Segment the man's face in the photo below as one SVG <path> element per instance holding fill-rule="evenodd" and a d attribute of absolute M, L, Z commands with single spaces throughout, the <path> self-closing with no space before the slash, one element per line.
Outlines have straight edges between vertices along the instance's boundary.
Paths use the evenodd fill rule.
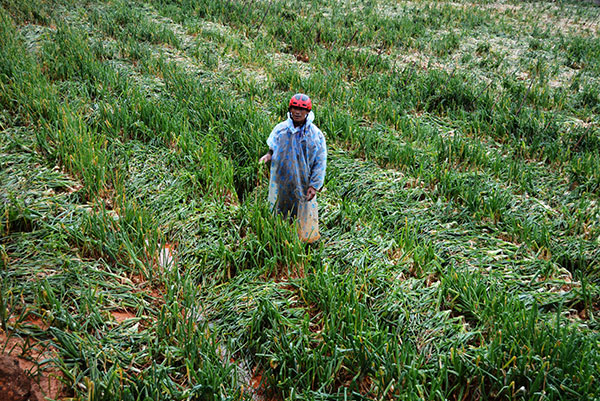
<path fill-rule="evenodd" d="M 303 123 L 305 120 L 309 112 L 307 109 L 291 106 L 289 110 L 292 120 L 296 123 Z"/>

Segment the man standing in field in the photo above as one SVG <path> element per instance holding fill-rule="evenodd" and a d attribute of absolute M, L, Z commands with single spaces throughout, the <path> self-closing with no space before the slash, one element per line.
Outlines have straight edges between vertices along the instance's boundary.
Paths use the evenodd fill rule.
<path fill-rule="evenodd" d="M 311 243 L 320 238 L 318 227 L 318 209 L 315 194 L 323 188 L 326 167 L 327 151 L 325 139 L 321 131 L 313 124 L 314 116 L 311 99 L 306 94 L 296 94 L 290 99 L 289 106 L 288 119 L 275 126 L 267 141 L 270 150 L 258 161 L 263 164 L 271 160 L 269 192 L 270 207 L 285 216 L 297 219 L 299 236 L 303 241 Z"/>

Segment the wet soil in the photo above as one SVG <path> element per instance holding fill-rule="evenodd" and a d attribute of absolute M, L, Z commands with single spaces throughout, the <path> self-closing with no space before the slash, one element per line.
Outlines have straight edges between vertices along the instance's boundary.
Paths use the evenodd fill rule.
<path fill-rule="evenodd" d="M 17 358 L 4 354 L 0 356 L 0 401 L 40 401 L 44 400 L 39 386 L 28 375 L 20 366 Z"/>
<path fill-rule="evenodd" d="M 42 401 L 48 399 L 59 399 L 66 393 L 62 380 L 62 374 L 58 369 L 47 364 L 41 365 L 39 361 L 51 359 L 56 356 L 54 351 L 40 343 L 30 344 L 26 345 L 26 340 L 13 336 L 8 336 L 0 330 L 0 401 Z"/>

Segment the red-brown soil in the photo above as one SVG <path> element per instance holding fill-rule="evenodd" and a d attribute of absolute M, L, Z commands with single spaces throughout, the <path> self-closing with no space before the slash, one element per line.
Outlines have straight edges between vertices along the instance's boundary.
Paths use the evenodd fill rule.
<path fill-rule="evenodd" d="M 63 396 L 65 391 L 60 370 L 48 364 L 41 364 L 41 361 L 56 357 L 55 352 L 36 340 L 22 338 L 14 336 L 9 336 L 4 332 L 0 330 L 0 401 L 42 401 L 46 399 L 59 399 Z"/>

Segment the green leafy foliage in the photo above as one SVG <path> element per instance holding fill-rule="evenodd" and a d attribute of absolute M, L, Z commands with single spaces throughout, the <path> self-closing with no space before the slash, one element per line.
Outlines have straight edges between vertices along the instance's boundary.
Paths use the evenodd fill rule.
<path fill-rule="evenodd" d="M 596 375 L 600 367 L 598 328 L 600 239 L 597 9 L 588 3 L 491 3 L 351 1 L 151 1 L 23 2 L 3 1 L 0 13 L 0 326 L 9 339 L 23 338 L 53 350 L 49 358 L 75 399 L 347 399 L 591 399 L 599 397 Z M 271 214 L 266 205 L 268 170 L 258 163 L 271 128 L 284 117 L 290 94 L 306 91 L 313 98 L 316 123 L 326 135 L 329 151 L 326 189 L 318 194 L 322 241 L 312 247 L 299 242 L 293 222 Z M 42 375 L 51 369 L 45 362 L 38 362 Z M 563 26 L 559 34 L 540 25 Z"/>

